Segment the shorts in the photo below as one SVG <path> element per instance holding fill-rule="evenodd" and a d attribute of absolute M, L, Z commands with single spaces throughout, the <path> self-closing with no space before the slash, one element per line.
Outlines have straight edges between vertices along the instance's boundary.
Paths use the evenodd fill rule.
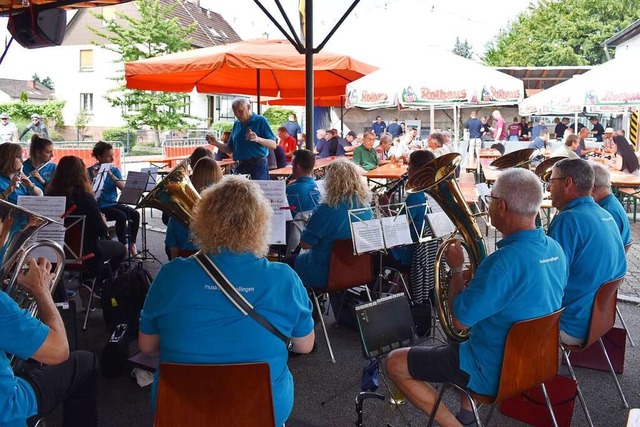
<path fill-rule="evenodd" d="M 450 344 L 434 347 L 412 347 L 408 354 L 408 370 L 413 379 L 437 383 L 451 383 L 465 388 L 470 378 L 469 374 L 460 369 L 459 358 L 459 344 Z"/>

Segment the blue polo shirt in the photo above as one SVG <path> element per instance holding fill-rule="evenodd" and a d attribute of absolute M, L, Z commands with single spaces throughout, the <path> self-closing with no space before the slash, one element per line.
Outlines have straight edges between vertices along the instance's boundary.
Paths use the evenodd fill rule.
<path fill-rule="evenodd" d="M 386 128 L 386 123 L 382 120 L 379 124 L 377 121 L 374 121 L 372 125 L 372 129 L 375 134 L 378 139 L 385 130 Z"/>
<path fill-rule="evenodd" d="M 8 195 L 7 199 L 10 203 L 17 204 L 18 196 L 30 196 L 31 194 L 24 184 L 20 183 L 16 190 Z M 11 177 L 0 176 L 0 192 L 6 191 L 11 185 Z"/>
<path fill-rule="evenodd" d="M 44 192 L 45 190 L 45 186 L 50 183 L 57 166 L 54 162 L 50 162 L 42 167 L 39 172 L 41 176 L 45 181 L 44 185 L 39 182 L 36 178 L 30 177 L 31 181 Z M 23 173 L 28 176 L 35 169 L 30 159 L 25 160 L 23 163 Z"/>
<path fill-rule="evenodd" d="M 249 316 L 244 316 L 218 289 L 193 258 L 177 258 L 163 266 L 152 283 L 141 314 L 140 329 L 143 334 L 160 335 L 160 362 L 211 364 L 257 362 L 268 362 L 270 369 L 276 425 L 281 426 L 287 419 L 293 407 L 294 391 L 293 378 L 287 366 L 288 352 L 282 341 Z M 288 265 L 269 261 L 247 253 L 235 254 L 224 251 L 211 258 L 233 286 L 255 307 L 256 311 L 285 335 L 299 338 L 308 335 L 313 329 L 310 301 L 300 279 Z M 157 373 L 152 390 L 152 402 L 154 407 L 158 375 Z"/>
<path fill-rule="evenodd" d="M 318 153 L 315 158 L 324 158 L 329 157 L 329 141 L 324 138 L 318 140 L 318 142 L 316 146 L 316 152 Z"/>
<path fill-rule="evenodd" d="M 411 235 L 414 242 L 418 242 L 418 234 L 421 230 L 424 222 L 424 218 L 426 211 L 426 196 L 424 192 L 417 192 L 408 194 L 405 201 L 409 215 L 413 223 L 410 227 L 411 231 Z M 396 260 L 398 260 L 402 265 L 409 266 L 411 262 L 415 248 L 415 244 L 404 246 L 391 248 L 391 251 Z M 429 227 L 427 222 L 425 227 Z"/>
<path fill-rule="evenodd" d="M 626 213 L 621 203 L 613 194 L 610 194 L 596 203 L 611 214 L 616 224 L 621 236 L 623 245 L 628 245 L 631 241 L 630 224 Z"/>
<path fill-rule="evenodd" d="M 191 234 L 188 229 L 173 218 L 170 218 L 167 227 L 165 238 L 165 245 L 170 248 L 175 247 L 179 248 L 179 250 L 198 250 L 198 247 L 193 242 Z"/>
<path fill-rule="evenodd" d="M 554 218 L 548 228 L 548 235 L 559 242 L 565 252 L 569 275 L 562 303 L 565 308 L 560 321 L 560 329 L 571 336 L 580 339 L 586 339 L 595 294 L 599 287 L 606 282 L 624 275 L 627 269 L 625 253 L 620 234 L 613 218 L 609 213 L 596 204 L 591 196 L 583 196 L 570 201 Z"/>
<path fill-rule="evenodd" d="M 313 211 L 320 202 L 320 194 L 315 181 L 313 177 L 300 177 L 293 183 L 285 187 L 289 205 L 296 207 L 292 211 L 292 216 L 295 217 L 299 212 Z"/>
<path fill-rule="evenodd" d="M 37 413 L 37 400 L 33 389 L 24 379 L 14 376 L 7 354 L 14 354 L 23 359 L 28 359 L 40 348 L 45 341 L 50 328 L 21 308 L 4 292 L 0 291 L 0 322 L 2 326 L 0 330 L 0 425 L 4 427 L 26 427 L 26 419 Z"/>
<path fill-rule="evenodd" d="M 346 147 L 350 147 L 352 145 L 344 138 L 339 138 L 338 141 L 338 145 L 337 149 L 336 156 L 346 156 L 346 152 L 344 148 Z"/>
<path fill-rule="evenodd" d="M 348 210 L 353 209 L 364 208 L 354 202 L 352 208 L 349 203 L 343 202 L 334 207 L 330 207 L 323 203 L 318 206 L 311 216 L 301 235 L 301 241 L 313 245 L 311 249 L 302 252 L 295 258 L 295 269 L 305 286 L 316 288 L 326 288 L 327 284 L 330 256 L 334 240 L 351 239 L 351 231 Z M 372 212 L 368 210 L 358 214 L 359 219 L 363 220 L 372 219 Z"/>
<path fill-rule="evenodd" d="M 469 339 L 460 345 L 460 367 L 471 376 L 467 387 L 480 394 L 493 395 L 497 394 L 506 339 L 511 326 L 518 321 L 530 319 L 549 314 L 561 307 L 563 291 L 567 278 L 567 271 L 565 257 L 559 244 L 545 235 L 544 230 L 540 229 L 520 231 L 506 237 L 497 243 L 499 249 L 481 262 L 471 282 L 454 300 L 453 307 L 455 315 L 463 325 L 471 327 Z"/>
<path fill-rule="evenodd" d="M 233 152 L 233 161 L 246 160 L 256 158 L 264 158 L 268 156 L 268 151 L 267 147 L 246 139 L 246 134 L 251 129 L 258 137 L 273 140 L 275 141 L 275 137 L 269 126 L 267 119 L 260 115 L 252 114 L 250 118 L 243 124 L 237 120 L 234 122 L 228 144 Z"/>
<path fill-rule="evenodd" d="M 117 200 L 118 196 L 117 191 L 117 187 L 115 181 L 113 181 L 109 175 L 106 175 L 103 187 L 98 201 L 100 208 L 104 208 L 112 206 L 117 204 Z M 118 180 L 122 180 L 122 175 L 119 169 L 115 166 L 111 166 L 110 171 Z M 88 172 L 91 179 L 94 179 L 93 169 L 88 167 Z"/>
<path fill-rule="evenodd" d="M 542 138 L 538 137 L 537 137 L 530 143 L 528 148 L 543 149 L 545 146 L 544 140 Z"/>

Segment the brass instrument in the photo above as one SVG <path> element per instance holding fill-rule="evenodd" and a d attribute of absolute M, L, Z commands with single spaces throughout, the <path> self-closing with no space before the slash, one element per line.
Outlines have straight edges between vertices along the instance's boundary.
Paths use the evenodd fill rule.
<path fill-rule="evenodd" d="M 28 290 L 18 284 L 18 277 L 26 267 L 26 261 L 33 251 L 40 248 L 47 247 L 55 252 L 57 258 L 53 281 L 49 285 L 50 293 L 54 291 L 62 275 L 65 263 L 65 257 L 63 249 L 55 242 L 48 240 L 43 240 L 28 244 L 29 239 L 38 231 L 45 226 L 57 222 L 38 214 L 0 199 L 0 290 L 9 295 L 21 308 L 26 310 L 33 316 L 37 316 L 38 307 L 34 298 Z"/>
<path fill-rule="evenodd" d="M 540 153 L 538 149 L 532 148 L 524 148 L 526 149 L 517 150 L 506 154 L 492 161 L 489 167 L 492 169 L 502 170 L 515 167 L 524 167 L 530 163 L 539 156 Z"/>
<path fill-rule="evenodd" d="M 536 168 L 534 173 L 538 176 L 543 183 L 547 184 L 549 183 L 549 179 L 551 175 L 552 169 L 556 162 L 567 158 L 563 156 L 558 156 L 556 157 L 552 157 L 545 160 L 540 163 Z"/>
<path fill-rule="evenodd" d="M 188 171 L 188 158 L 181 162 L 144 197 L 135 208 L 156 208 L 168 214 L 182 225 L 187 228 L 193 216 L 192 214 L 195 203 L 200 200 L 200 196 L 198 192 L 191 183 Z"/>
<path fill-rule="evenodd" d="M 406 185 L 407 192 L 417 192 L 424 191 L 433 197 L 454 224 L 457 230 L 441 245 L 436 255 L 435 270 L 435 287 L 438 311 L 443 329 L 453 341 L 462 341 L 468 338 L 468 331 L 459 331 L 453 326 L 452 311 L 448 301 L 449 284 L 451 279 L 451 273 L 445 269 L 444 255 L 449 246 L 459 241 L 467 253 L 469 261 L 469 268 L 472 274 L 487 255 L 484 239 L 476 220 L 465 200 L 455 177 L 455 170 L 460 165 L 462 157 L 456 153 L 450 153 L 437 158 L 427 164 L 411 176 Z M 455 234 L 460 234 L 462 238 L 455 238 Z"/>

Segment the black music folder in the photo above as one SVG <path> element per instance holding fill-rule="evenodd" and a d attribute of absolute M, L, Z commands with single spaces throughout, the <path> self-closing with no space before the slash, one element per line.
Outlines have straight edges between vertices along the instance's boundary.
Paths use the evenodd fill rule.
<path fill-rule="evenodd" d="M 415 334 L 415 326 L 411 313 L 408 299 L 404 293 L 399 293 L 359 305 L 355 307 L 356 317 L 360 333 L 364 357 L 368 359 L 382 356 L 397 348 L 406 347 L 412 344 Z"/>

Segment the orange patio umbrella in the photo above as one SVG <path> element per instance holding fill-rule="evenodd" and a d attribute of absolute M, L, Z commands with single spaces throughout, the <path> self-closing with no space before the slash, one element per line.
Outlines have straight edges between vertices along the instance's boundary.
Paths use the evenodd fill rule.
<path fill-rule="evenodd" d="M 218 93 L 266 96 L 284 98 L 305 98 L 305 56 L 297 51 L 291 43 L 285 40 L 268 40 L 258 39 L 176 53 L 160 57 L 125 63 L 126 86 L 131 89 L 179 92 L 190 92 L 195 87 L 200 93 Z M 372 72 L 378 68 L 343 55 L 322 51 L 314 55 L 314 96 L 319 97 L 344 95 L 346 84 Z"/>
<path fill-rule="evenodd" d="M 343 107 L 345 102 L 346 96 L 344 95 L 324 96 L 318 96 L 314 97 L 313 106 L 316 107 Z M 296 97 L 297 98 L 272 98 L 262 99 L 261 103 L 273 106 L 302 106 L 306 105 L 304 97 L 300 98 Z"/>

